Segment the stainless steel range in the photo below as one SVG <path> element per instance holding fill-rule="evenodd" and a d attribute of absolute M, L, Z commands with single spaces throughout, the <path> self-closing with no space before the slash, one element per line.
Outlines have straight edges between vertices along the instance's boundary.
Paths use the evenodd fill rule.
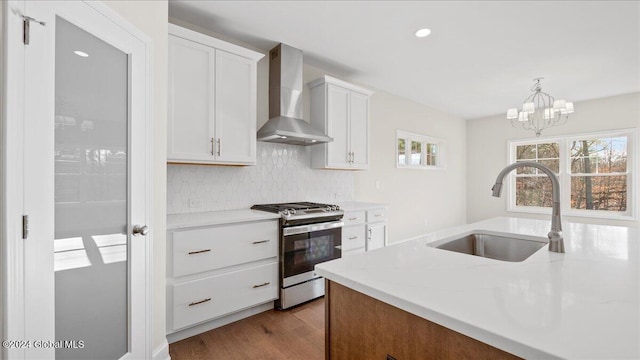
<path fill-rule="evenodd" d="M 342 241 L 341 234 L 343 212 L 338 206 L 334 205 L 305 202 L 290 203 L 255 205 L 251 209 L 281 214 L 280 227 L 280 257 L 279 261 L 280 285 L 280 296 L 275 306 L 285 309 L 324 295 L 324 279 L 314 273 L 314 266 L 319 263 L 340 258 Z"/>

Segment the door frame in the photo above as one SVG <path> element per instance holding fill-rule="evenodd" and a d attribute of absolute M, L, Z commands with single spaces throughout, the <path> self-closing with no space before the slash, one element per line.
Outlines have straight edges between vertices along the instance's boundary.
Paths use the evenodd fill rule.
<path fill-rule="evenodd" d="M 25 121 L 23 108 L 25 103 L 24 88 L 25 59 L 22 38 L 22 16 L 26 7 L 25 0 L 0 1 L 0 24 L 3 33 L 0 43 L 0 55 L 2 95 L 0 101 L 0 283 L 0 339 L 31 341 L 48 339 L 26 339 L 25 311 L 25 264 L 24 257 L 26 240 L 22 240 L 22 216 L 25 211 L 25 202 L 24 149 Z M 135 164 L 144 168 L 145 188 L 136 190 L 143 191 L 146 211 L 144 222 L 151 230 L 146 237 L 138 237 L 134 240 L 138 243 L 144 241 L 144 284 L 132 284 L 143 294 L 138 297 L 144 301 L 144 314 L 130 314 L 130 316 L 144 317 L 144 349 L 138 352 L 148 359 L 152 356 L 152 342 L 153 269 L 152 178 L 153 128 L 152 123 L 152 42 L 150 38 L 125 20 L 115 11 L 102 2 L 81 0 L 67 5 L 95 11 L 137 39 L 143 47 L 138 58 L 142 57 L 140 66 L 136 68 L 139 74 L 142 93 L 139 100 L 141 104 L 137 119 L 141 119 L 135 126 L 144 128 L 144 139 L 136 138 L 137 145 L 144 148 L 144 164 Z M 0 358 L 25 359 L 25 349 L 0 347 Z"/>

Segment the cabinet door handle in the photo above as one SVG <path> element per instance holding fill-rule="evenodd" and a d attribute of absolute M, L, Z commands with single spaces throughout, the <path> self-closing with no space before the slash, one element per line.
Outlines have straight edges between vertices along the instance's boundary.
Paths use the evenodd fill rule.
<path fill-rule="evenodd" d="M 269 282 L 265 282 L 265 283 L 257 285 L 253 285 L 254 290 L 256 288 L 258 288 L 263 287 L 268 285 L 271 283 Z"/>
<path fill-rule="evenodd" d="M 217 155 L 220 156 L 221 154 L 221 139 L 219 138 L 218 137 L 217 142 L 218 148 Z"/>
<path fill-rule="evenodd" d="M 383 214 L 375 214 L 374 217 L 379 217 L 383 216 Z"/>
<path fill-rule="evenodd" d="M 371 240 L 372 235 L 372 231 L 369 227 L 368 232 L 368 240 Z"/>
<path fill-rule="evenodd" d="M 351 162 L 352 164 L 355 163 L 355 152 L 352 152 L 351 155 Z"/>
<path fill-rule="evenodd" d="M 211 155 L 214 156 L 214 138 L 211 138 Z"/>
<path fill-rule="evenodd" d="M 212 300 L 211 298 L 208 298 L 198 301 L 193 302 L 188 305 L 188 306 L 192 306 L 204 303 Z"/>
<path fill-rule="evenodd" d="M 198 254 L 202 253 L 209 252 L 212 250 L 210 249 L 202 249 L 204 250 L 192 251 L 188 252 L 188 255 Z"/>
<path fill-rule="evenodd" d="M 270 241 L 271 240 L 262 240 L 260 241 L 253 241 L 252 244 L 257 244 L 266 243 Z"/>
<path fill-rule="evenodd" d="M 349 240 L 353 240 L 358 238 L 360 236 L 352 236 L 354 237 L 349 237 Z"/>
<path fill-rule="evenodd" d="M 351 221 L 353 221 L 359 219 L 357 217 L 353 217 L 348 219 Z"/>

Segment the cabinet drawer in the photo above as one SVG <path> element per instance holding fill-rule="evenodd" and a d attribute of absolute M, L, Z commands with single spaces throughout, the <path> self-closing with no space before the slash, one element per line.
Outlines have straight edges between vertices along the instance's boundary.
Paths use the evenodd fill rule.
<path fill-rule="evenodd" d="M 354 226 L 343 227 L 342 232 L 342 251 L 343 253 L 353 249 L 360 248 L 364 248 L 366 243 L 366 230 L 365 225 L 356 225 Z"/>
<path fill-rule="evenodd" d="M 259 304 L 276 299 L 278 290 L 278 283 L 277 262 L 259 266 L 245 270 L 228 273 L 221 275 L 175 285 L 172 286 L 173 308 L 173 331 L 193 324 L 215 318 Z"/>
<path fill-rule="evenodd" d="M 278 226 L 277 221 L 265 221 L 261 222 L 236 224 L 209 228 L 179 231 L 174 232 L 172 253 L 173 263 L 173 277 L 177 277 L 211 270 L 277 256 L 278 246 Z"/>
<path fill-rule="evenodd" d="M 367 213 L 367 222 L 373 222 L 382 221 L 386 220 L 386 210 L 384 209 L 375 209 L 373 210 L 368 210 Z"/>
<path fill-rule="evenodd" d="M 366 218 L 365 213 L 364 211 L 355 211 L 353 212 L 345 212 L 343 218 L 345 225 L 346 226 L 365 223 Z"/>

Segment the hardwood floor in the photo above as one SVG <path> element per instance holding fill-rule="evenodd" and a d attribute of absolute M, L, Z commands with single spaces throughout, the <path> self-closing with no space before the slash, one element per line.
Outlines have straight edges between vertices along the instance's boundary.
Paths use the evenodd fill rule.
<path fill-rule="evenodd" d="M 324 298 L 320 298 L 295 308 L 284 311 L 275 310 L 267 311 L 225 326 L 171 344 L 169 350 L 172 360 L 237 359 L 291 359 L 320 360 L 324 359 L 325 319 Z"/>

